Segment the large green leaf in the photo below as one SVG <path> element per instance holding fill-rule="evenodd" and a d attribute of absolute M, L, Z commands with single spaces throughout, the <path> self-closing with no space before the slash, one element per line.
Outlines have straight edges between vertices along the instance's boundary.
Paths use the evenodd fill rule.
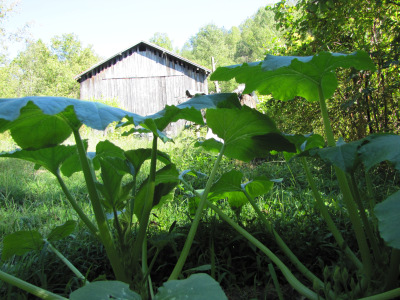
<path fill-rule="evenodd" d="M 244 184 L 242 184 L 242 189 L 245 189 L 250 196 L 254 198 L 259 196 L 264 195 L 270 191 L 272 189 L 274 182 L 270 180 L 265 177 L 260 176 Z"/>
<path fill-rule="evenodd" d="M 142 300 L 141 296 L 135 292 L 129 289 L 129 285 L 123 282 L 117 281 L 97 281 L 88 284 L 81 288 L 75 291 L 70 294 L 70 300 L 86 300 L 90 299 L 97 300 L 107 300 L 111 299 L 128 300 Z"/>
<path fill-rule="evenodd" d="M 384 161 L 388 161 L 392 163 L 396 169 L 400 171 L 400 136 L 391 134 L 375 134 L 377 135 L 372 135 L 364 139 L 367 143 L 362 146 L 359 151 L 361 159 L 365 165 L 368 170 L 375 165 Z"/>
<path fill-rule="evenodd" d="M 144 121 L 140 122 L 142 126 L 146 128 L 164 140 L 166 139 L 166 136 L 161 133 L 170 123 L 183 119 L 198 124 L 204 124 L 203 117 L 201 113 L 201 109 L 214 108 L 221 108 L 240 107 L 240 103 L 236 94 L 232 93 L 218 93 L 220 94 L 204 95 L 197 95 L 191 99 L 176 106 L 172 105 L 168 105 L 160 111 L 154 114 L 145 117 Z M 134 118 L 127 117 L 128 121 L 118 126 L 125 126 L 134 124 Z M 129 132 L 130 134 L 138 130 L 132 129 Z"/>
<path fill-rule="evenodd" d="M 14 140 L 18 143 L 21 148 L 40 148 L 58 144 L 65 140 L 71 133 L 71 129 L 77 129 L 83 124 L 95 129 L 104 130 L 110 123 L 121 120 L 125 117 L 129 117 L 136 126 L 145 119 L 141 116 L 128 112 L 118 108 L 108 106 L 100 103 L 60 97 L 24 97 L 26 98 L 4 99 L 0 99 L 0 132 L 10 130 Z"/>
<path fill-rule="evenodd" d="M 317 134 L 310 134 L 302 135 L 298 134 L 292 135 L 287 134 L 285 136 L 287 140 L 294 144 L 296 148 L 296 152 L 285 152 L 283 153 L 286 161 L 288 161 L 293 157 L 298 154 L 302 153 L 308 150 L 315 148 L 321 148 L 325 145 L 325 141 L 323 137 Z"/>
<path fill-rule="evenodd" d="M 249 161 L 257 157 L 263 157 L 268 155 L 270 150 L 287 151 L 295 151 L 294 147 L 277 129 L 274 121 L 267 116 L 244 105 L 241 109 L 208 109 L 206 115 L 207 124 L 218 137 L 222 139 L 225 145 L 225 155 L 231 158 L 239 159 L 245 161 Z M 210 139 L 201 144 L 206 149 L 219 151 L 222 145 L 220 142 Z"/>
<path fill-rule="evenodd" d="M 99 160 L 101 167 L 101 173 L 102 183 L 97 182 L 96 186 L 101 193 L 105 200 L 106 207 L 110 208 L 114 208 L 118 210 L 122 209 L 125 201 L 129 194 L 129 190 L 135 186 L 134 182 L 128 183 L 127 185 L 123 186 L 122 182 L 124 175 L 129 174 L 130 170 L 125 160 L 123 160 L 117 157 L 103 157 Z"/>
<path fill-rule="evenodd" d="M 341 139 L 339 139 L 335 147 L 328 147 L 321 149 L 314 149 L 309 152 L 310 155 L 317 155 L 323 160 L 339 168 L 345 172 L 353 172 L 356 168 L 360 162 L 358 150 L 364 140 L 362 140 L 346 143 Z"/>
<path fill-rule="evenodd" d="M 63 224 L 52 229 L 52 230 L 47 237 L 47 240 L 51 242 L 63 239 L 63 238 L 67 237 L 74 232 L 75 228 L 76 228 L 77 222 L 72 220 L 68 220 Z"/>
<path fill-rule="evenodd" d="M 271 94 L 276 99 L 285 101 L 290 100 L 297 96 L 303 97 L 309 101 L 319 101 L 319 86 L 321 86 L 324 99 L 330 98 L 333 94 L 337 87 L 337 81 L 335 70 L 337 67 L 348 68 L 353 67 L 359 70 L 375 70 L 375 67 L 367 53 L 363 51 L 358 51 L 351 54 L 347 54 L 323 52 L 313 56 L 304 57 L 294 56 L 281 56 L 267 55 L 264 61 L 218 68 L 211 76 L 210 80 L 228 80 L 235 78 L 237 82 L 247 84 L 244 93 L 250 93 L 253 91 L 257 91 L 262 94 Z"/>
<path fill-rule="evenodd" d="M 232 170 L 228 172 L 223 174 L 218 181 L 213 184 L 210 190 L 210 193 L 208 197 L 209 200 L 216 200 L 220 199 L 227 198 L 230 206 L 234 208 L 240 208 L 249 201 L 243 192 L 246 191 L 250 196 L 254 198 L 265 194 L 270 191 L 273 186 L 273 182 L 264 177 L 258 177 L 253 180 L 243 184 L 241 183 L 243 175 L 240 171 Z"/>
<path fill-rule="evenodd" d="M 69 158 L 76 155 L 77 151 L 76 146 L 57 145 L 57 146 L 45 148 L 37 150 L 17 150 L 12 152 L 6 153 L 0 153 L 0 157 L 5 157 L 16 158 L 25 160 L 30 161 L 45 168 L 54 174 L 56 174 L 63 163 Z M 75 158 L 77 159 L 77 155 Z"/>
<path fill-rule="evenodd" d="M 3 240 L 2 259 L 3 261 L 9 258 L 14 255 L 22 255 L 32 250 L 41 250 L 44 244 L 43 236 L 36 230 L 31 231 L 19 231 L 5 236 Z"/>
<path fill-rule="evenodd" d="M 379 222 L 378 225 L 381 236 L 387 243 L 390 246 L 395 248 L 400 249 L 400 233 L 399 229 L 400 225 L 400 190 L 392 195 L 382 202 L 376 205 L 374 210 Z"/>
<path fill-rule="evenodd" d="M 162 202 L 168 198 L 168 196 L 177 185 L 179 181 L 179 174 L 174 164 L 170 164 L 165 166 L 161 169 L 156 172 L 155 183 L 155 188 L 153 201 L 152 206 L 154 207 L 164 203 Z M 134 211 L 135 215 L 139 217 L 141 214 L 143 206 L 146 200 L 148 183 L 148 177 L 141 185 L 136 195 L 134 202 Z"/>
<path fill-rule="evenodd" d="M 164 283 L 163 286 L 158 289 L 158 293 L 155 295 L 154 300 L 184 300 L 188 299 L 195 300 L 201 300 L 205 299 L 210 300 L 223 300 L 227 298 L 222 289 L 217 281 L 216 281 L 210 276 L 204 273 L 199 273 L 192 275 L 186 279 L 182 280 L 171 280 Z"/>
<path fill-rule="evenodd" d="M 135 174 L 138 174 L 143 163 L 147 160 L 151 159 L 151 155 L 152 149 L 148 148 L 140 148 L 138 149 L 125 151 L 125 156 L 127 159 L 132 165 Z M 169 155 L 161 151 L 157 150 L 157 160 L 165 164 L 167 164 L 171 163 L 171 161 Z"/>

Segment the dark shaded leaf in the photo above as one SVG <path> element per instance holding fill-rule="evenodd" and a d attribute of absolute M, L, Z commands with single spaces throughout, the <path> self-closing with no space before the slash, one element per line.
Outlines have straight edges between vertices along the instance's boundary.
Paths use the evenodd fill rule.
<path fill-rule="evenodd" d="M 372 135 L 364 139 L 364 140 L 369 142 L 362 145 L 359 151 L 361 160 L 362 160 L 366 168 L 369 169 L 375 165 L 380 163 L 384 161 L 388 161 L 392 163 L 396 169 L 400 171 L 400 135 L 384 134 L 375 134 L 377 135 Z"/>
<path fill-rule="evenodd" d="M 195 300 L 201 300 L 205 299 L 212 300 L 223 300 L 227 298 L 222 289 L 217 281 L 216 281 L 210 276 L 204 273 L 200 273 L 198 274 L 194 274 L 187 278 L 183 280 L 171 280 L 164 283 L 163 286 L 158 289 L 158 292 L 155 296 L 154 300 L 173 300 L 171 299 L 180 300 L 192 299 Z"/>
<path fill-rule="evenodd" d="M 141 296 L 135 292 L 129 289 L 129 285 L 123 282 L 117 281 L 98 281 L 87 284 L 83 287 L 76 290 L 70 294 L 70 300 L 86 300 L 90 299 L 103 300 L 115 299 L 124 300 L 142 300 Z"/>
<path fill-rule="evenodd" d="M 51 242 L 63 239 L 63 238 L 67 237 L 74 232 L 75 228 L 76 228 L 77 222 L 72 220 L 69 220 L 62 225 L 58 226 L 53 229 L 52 230 L 47 237 L 47 240 Z"/>
<path fill-rule="evenodd" d="M 400 191 L 398 191 L 392 195 L 382 202 L 376 205 L 374 210 L 375 214 L 379 221 L 378 225 L 381 236 L 386 242 L 388 245 L 397 249 L 400 249 L 400 233 L 399 229 L 400 227 Z"/>

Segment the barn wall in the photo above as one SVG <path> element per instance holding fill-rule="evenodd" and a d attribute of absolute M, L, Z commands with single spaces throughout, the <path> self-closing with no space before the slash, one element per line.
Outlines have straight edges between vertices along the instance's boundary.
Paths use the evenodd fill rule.
<path fill-rule="evenodd" d="M 154 113 L 162 109 L 167 105 L 178 104 L 188 100 L 185 94 L 186 90 L 194 90 L 208 93 L 207 80 L 207 76 L 203 70 L 199 70 L 195 67 L 185 62 L 179 60 L 157 49 L 140 45 L 136 49 L 127 51 L 109 61 L 106 66 L 99 67 L 99 72 L 86 79 L 81 81 L 81 99 L 117 99 L 121 106 L 125 109 L 144 116 Z"/>

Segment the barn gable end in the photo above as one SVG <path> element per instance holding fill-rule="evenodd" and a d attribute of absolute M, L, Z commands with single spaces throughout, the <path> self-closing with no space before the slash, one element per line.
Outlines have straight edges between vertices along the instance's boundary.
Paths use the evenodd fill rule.
<path fill-rule="evenodd" d="M 75 78 L 80 84 L 80 98 L 85 100 L 94 99 L 114 99 L 126 110 L 145 116 L 156 112 L 162 109 L 167 105 L 176 105 L 187 100 L 186 90 L 193 90 L 207 94 L 208 90 L 207 80 L 210 70 L 190 61 L 156 45 L 146 42 L 141 42 L 92 67 Z"/>

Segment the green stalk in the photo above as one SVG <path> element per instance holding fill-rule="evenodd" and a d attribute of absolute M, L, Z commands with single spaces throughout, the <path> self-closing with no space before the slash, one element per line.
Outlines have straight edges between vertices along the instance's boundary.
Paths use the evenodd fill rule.
<path fill-rule="evenodd" d="M 90 166 L 86 154 L 86 150 L 84 146 L 78 130 L 74 129 L 73 131 L 84 176 L 95 217 L 98 227 L 101 240 L 105 248 L 108 257 L 117 280 L 119 280 L 128 283 L 130 282 L 125 273 L 113 240 L 102 205 L 100 199 L 98 192 L 95 185 L 95 176 L 93 170 Z"/>
<path fill-rule="evenodd" d="M 47 244 L 48 246 L 61 260 L 78 278 L 85 282 L 85 284 L 89 284 L 89 280 L 88 282 L 86 278 L 70 261 L 55 248 L 51 243 L 46 240 L 44 240 Z"/>
<path fill-rule="evenodd" d="M 359 209 L 362 222 L 363 222 L 365 231 L 373 251 L 376 261 L 380 264 L 382 263 L 381 258 L 381 252 L 378 245 L 378 242 L 375 235 L 374 235 L 367 216 L 365 212 L 365 208 L 362 202 L 356 180 L 354 175 L 354 171 L 350 175 L 350 182 L 353 192 L 354 198 Z"/>
<path fill-rule="evenodd" d="M 17 287 L 21 289 L 42 299 L 53 299 L 68 300 L 68 299 L 38 287 L 18 278 L 8 274 L 0 270 L 0 280 L 1 280 Z"/>
<path fill-rule="evenodd" d="M 225 144 L 223 144 L 220 150 L 219 154 L 211 172 L 210 176 L 207 182 L 199 204 L 196 211 L 195 216 L 190 229 L 186 240 L 180 256 L 168 280 L 176 280 L 180 274 L 186 261 L 188 255 L 196 233 L 199 224 L 202 216 L 204 206 L 206 202 L 208 195 L 210 189 L 214 180 L 219 164 L 223 156 L 225 149 Z"/>
<path fill-rule="evenodd" d="M 382 300 L 395 299 L 399 297 L 400 297 L 400 288 L 396 288 L 396 289 L 391 290 L 383 293 L 372 296 L 367 297 L 358 299 L 359 300 Z"/>
<path fill-rule="evenodd" d="M 301 273 L 313 283 L 317 282 L 319 286 L 323 289 L 325 284 L 315 275 L 309 270 L 307 268 L 296 256 L 290 249 L 284 241 L 280 236 L 274 229 L 272 225 L 268 221 L 257 205 L 252 197 L 248 194 L 246 190 L 243 190 L 243 192 L 256 212 L 259 217 L 266 227 L 270 234 L 274 237 L 276 242 L 280 248 L 284 253 Z"/>
<path fill-rule="evenodd" d="M 369 173 L 364 167 L 365 178 L 367 190 L 367 195 L 368 195 L 370 210 L 371 215 L 375 218 L 374 211 L 375 206 L 376 205 L 375 200 L 375 199 L 372 187 L 372 181 L 370 177 Z"/>
<path fill-rule="evenodd" d="M 365 234 L 363 228 L 361 220 L 359 215 L 345 174 L 342 170 L 335 166 L 335 170 L 339 185 L 342 192 L 344 201 L 349 214 L 349 217 L 354 229 L 355 234 L 361 255 L 363 266 L 363 270 L 366 277 L 368 283 L 370 279 L 372 274 L 372 261 L 371 256 Z M 328 146 L 333 147 L 335 146 L 335 141 L 329 118 L 327 110 L 326 104 L 321 85 L 317 86 L 319 91 L 320 105 Z"/>
<path fill-rule="evenodd" d="M 304 285 L 294 276 L 286 265 L 272 252 L 268 248 L 235 222 L 222 212 L 222 210 L 208 201 L 206 200 L 207 205 L 211 208 L 225 221 L 230 225 L 243 236 L 270 258 L 273 263 L 279 268 L 291 286 L 295 289 L 302 295 L 309 299 L 314 300 L 323 300 L 320 296 L 308 288 Z"/>
<path fill-rule="evenodd" d="M 268 268 L 271 276 L 272 277 L 276 292 L 277 292 L 279 300 L 284 300 L 284 299 L 280 286 L 276 273 L 272 264 L 270 264 L 272 263 L 268 264 Z"/>
<path fill-rule="evenodd" d="M 305 157 L 301 157 L 301 161 L 306 174 L 307 179 L 312 191 L 314 198 L 316 201 L 317 206 L 329 229 L 339 246 L 358 269 L 362 269 L 363 265 L 346 243 L 342 235 L 338 229 L 333 221 L 325 204 L 321 197 L 320 193 L 319 193 L 312 175 L 310 170 L 307 164 Z"/>
<path fill-rule="evenodd" d="M 151 156 L 150 171 L 147 188 L 146 195 L 146 199 L 142 209 L 142 211 L 139 222 L 139 228 L 137 236 L 133 247 L 132 254 L 132 262 L 136 265 L 139 261 L 140 255 L 142 248 L 146 235 L 148 224 L 148 222 L 153 204 L 154 193 L 155 189 L 156 166 L 157 160 L 157 143 L 158 137 L 154 135 L 153 140 Z"/>
<path fill-rule="evenodd" d="M 74 198 L 71 194 L 65 183 L 59 173 L 58 171 L 55 175 L 67 199 L 76 212 L 80 218 L 91 232 L 96 236 L 99 237 L 97 228 L 87 216 L 83 211 Z"/>

